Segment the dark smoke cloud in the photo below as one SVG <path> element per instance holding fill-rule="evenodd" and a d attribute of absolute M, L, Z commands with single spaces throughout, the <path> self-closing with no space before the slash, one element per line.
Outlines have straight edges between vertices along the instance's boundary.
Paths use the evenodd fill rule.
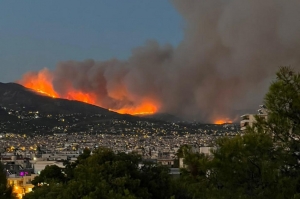
<path fill-rule="evenodd" d="M 204 121 L 211 121 L 217 117 L 233 117 L 236 110 L 255 108 L 263 101 L 263 97 L 279 66 L 284 65 L 290 65 L 296 69 L 300 67 L 300 1 L 264 0 L 173 0 L 172 2 L 186 22 L 184 39 L 176 48 L 169 45 L 161 46 L 155 41 L 147 42 L 144 46 L 134 49 L 131 56 L 127 61 L 113 60 L 98 62 L 91 60 L 80 62 L 71 61 L 59 63 L 54 73 L 54 84 L 57 91 L 63 93 L 71 86 L 79 90 L 95 93 L 103 106 L 115 108 L 138 104 L 145 99 L 151 98 L 160 103 L 160 112 L 166 112 L 182 116 L 191 119 L 196 119 Z"/>

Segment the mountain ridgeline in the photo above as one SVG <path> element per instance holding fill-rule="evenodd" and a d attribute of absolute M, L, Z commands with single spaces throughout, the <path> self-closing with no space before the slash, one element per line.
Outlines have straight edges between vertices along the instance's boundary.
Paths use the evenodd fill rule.
<path fill-rule="evenodd" d="M 143 133 L 149 135 L 166 135 L 171 132 L 180 134 L 189 133 L 201 133 L 203 129 L 208 129 L 207 134 L 213 134 L 214 130 L 227 131 L 228 129 L 222 125 L 213 125 L 189 122 L 183 121 L 178 117 L 167 114 L 160 113 L 146 116 L 134 116 L 125 114 L 121 114 L 93 105 L 82 102 L 71 100 L 55 98 L 50 97 L 24 87 L 15 83 L 0 83 L 0 133 L 36 134 L 67 133 L 86 132 L 88 133 L 139 134 Z M 238 127 L 234 127 L 234 131 L 237 131 Z"/>
<path fill-rule="evenodd" d="M 15 109 L 21 109 L 25 108 L 27 110 L 34 110 L 38 111 L 42 113 L 53 114 L 70 114 L 74 113 L 95 114 L 103 114 L 107 115 L 116 116 L 120 114 L 115 113 L 103 108 L 89 104 L 77 101 L 63 99 L 55 98 L 50 97 L 26 88 L 18 84 L 14 83 L 0 83 L 0 105 L 4 107 Z"/>

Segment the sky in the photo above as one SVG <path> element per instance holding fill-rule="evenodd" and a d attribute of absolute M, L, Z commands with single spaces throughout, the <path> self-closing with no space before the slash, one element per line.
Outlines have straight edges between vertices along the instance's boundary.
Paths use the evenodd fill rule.
<path fill-rule="evenodd" d="M 157 112 L 174 114 L 193 120 L 209 122 L 222 118 L 233 120 L 246 110 L 253 110 L 261 104 L 270 84 L 274 79 L 279 66 L 292 66 L 299 71 L 300 61 L 299 55 L 300 47 L 300 1 L 264 0 L 143 0 L 96 0 L 43 1 L 39 0 L 23 1 L 0 1 L 0 61 L 1 67 L 0 82 L 16 81 L 26 87 L 38 90 L 44 89 L 46 83 L 59 97 L 80 100 L 69 95 L 71 91 L 92 95 L 92 103 L 102 107 L 114 110 L 132 109 L 136 112 Z M 42 88 L 33 88 L 28 85 L 44 87 Z M 150 108 L 150 111 L 144 111 L 144 107 Z M 135 111 L 141 107 L 142 111 Z"/>
<path fill-rule="evenodd" d="M 80 61 L 88 59 L 92 59 L 100 61 L 113 58 L 124 59 L 129 57 L 133 48 L 143 45 L 147 40 L 157 40 L 161 45 L 169 43 L 176 47 L 183 37 L 183 23 L 181 17 L 171 3 L 167 0 L 153 0 L 149 1 L 133 0 L 119 1 L 121 0 L 87 0 L 83 1 L 79 0 L 65 1 L 60 0 L 42 1 L 38 0 L 24 1 L 18 0 L 14 1 L 6 0 L 0 0 L 0 61 L 1 67 L 0 82 L 12 82 L 20 78 L 26 71 L 39 70 L 46 67 L 50 69 L 54 69 L 57 63 L 61 61 L 73 60 Z"/>

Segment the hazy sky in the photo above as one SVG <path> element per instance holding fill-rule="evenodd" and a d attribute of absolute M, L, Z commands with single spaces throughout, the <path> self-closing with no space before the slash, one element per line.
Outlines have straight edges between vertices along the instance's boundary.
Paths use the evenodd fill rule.
<path fill-rule="evenodd" d="M 253 109 L 263 102 L 263 98 L 279 67 L 291 65 L 299 71 L 300 61 L 299 53 L 300 49 L 300 1 L 264 0 L 120 0 L 95 1 L 71 0 L 63 2 L 50 0 L 22 1 L 12 4 L 8 0 L 0 5 L 0 59 L 1 69 L 0 81 L 5 82 L 20 79 L 23 73 L 34 70 L 39 72 L 28 73 L 21 81 L 22 85 L 40 78 L 50 80 L 59 96 L 67 96 L 72 89 L 80 92 L 94 94 L 97 105 L 116 110 L 124 108 L 151 107 L 157 112 L 165 112 L 201 121 L 214 121 L 219 118 L 239 118 L 238 110 Z M 40 70 L 46 66 L 51 70 Z M 107 60 L 114 57 L 119 59 Z"/>
<path fill-rule="evenodd" d="M 23 1 L 0 0 L 0 61 L 1 67 L 0 82 L 9 82 L 14 81 L 20 78 L 22 74 L 30 70 L 39 70 L 45 67 L 54 68 L 57 62 L 68 60 L 83 60 L 91 58 L 97 60 L 104 60 L 112 58 L 126 59 L 131 53 L 131 49 L 144 44 L 148 40 L 154 39 L 162 44 L 169 43 L 176 45 L 182 40 L 183 34 L 183 23 L 181 17 L 177 12 L 171 3 L 167 0 L 153 0 L 149 1 L 133 0 L 128 0 L 124 1 L 118 0 L 73 0 L 65 1 L 59 0 L 43 1 L 39 0 Z"/>

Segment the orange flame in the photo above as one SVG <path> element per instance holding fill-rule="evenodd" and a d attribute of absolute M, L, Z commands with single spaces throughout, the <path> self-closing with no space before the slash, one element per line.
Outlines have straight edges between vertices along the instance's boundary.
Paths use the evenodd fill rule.
<path fill-rule="evenodd" d="M 23 76 L 23 78 L 17 82 L 27 88 L 31 89 L 42 94 L 55 98 L 61 98 L 80 101 L 98 106 L 102 106 L 102 105 L 97 98 L 96 94 L 80 91 L 74 90 L 76 89 L 70 88 L 65 94 L 61 95 L 57 93 L 53 87 L 52 83 L 53 77 L 52 73 L 46 68 L 36 73 L 33 72 L 27 73 Z M 117 112 L 121 114 L 142 115 L 153 114 L 158 111 L 158 103 L 148 99 L 144 100 L 137 105 L 131 106 L 125 106 L 119 109 L 115 109 L 110 107 L 104 107 L 112 111 Z M 123 93 L 127 93 L 121 90 L 119 91 Z"/>
<path fill-rule="evenodd" d="M 218 124 L 219 125 L 227 123 L 232 123 L 232 121 L 228 119 L 218 119 L 214 121 L 214 124 Z"/>
<path fill-rule="evenodd" d="M 148 101 L 141 103 L 142 104 L 136 107 L 128 107 L 122 108 L 118 110 L 110 109 L 111 110 L 117 112 L 121 114 L 141 115 L 149 115 L 153 114 L 157 112 L 157 107 L 153 104 L 155 103 L 147 102 Z"/>
<path fill-rule="evenodd" d="M 91 104 L 96 104 L 96 96 L 94 94 L 90 93 L 86 93 L 79 91 L 78 91 L 72 90 L 74 91 L 69 91 L 66 96 L 67 97 L 62 97 L 70 100 L 75 100 L 80 101 Z"/>
<path fill-rule="evenodd" d="M 28 73 L 23 76 L 23 79 L 18 82 L 19 83 L 25 87 L 31 89 L 35 91 L 51 97 L 56 98 L 60 96 L 55 92 L 51 83 L 53 78 L 50 72 L 45 68 L 38 73 L 36 74 L 32 73 Z"/>

